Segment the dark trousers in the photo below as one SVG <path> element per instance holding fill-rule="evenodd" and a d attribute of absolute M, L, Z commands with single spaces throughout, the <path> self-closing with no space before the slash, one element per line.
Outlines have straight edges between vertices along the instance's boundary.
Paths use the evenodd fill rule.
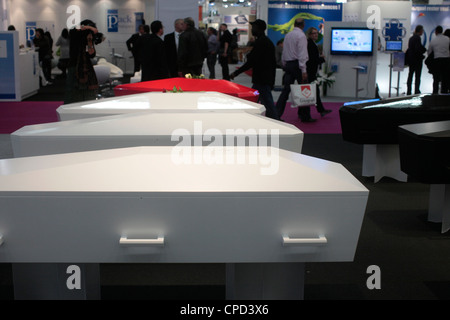
<path fill-rule="evenodd" d="M 134 72 L 139 72 L 141 68 L 141 62 L 139 56 L 139 54 L 137 53 L 133 53 L 134 63 Z"/>
<path fill-rule="evenodd" d="M 449 93 L 450 85 L 449 80 L 450 82 L 450 58 L 438 58 L 434 60 L 433 85 L 433 94 L 439 94 L 439 84 L 441 88 L 440 93 Z"/>
<path fill-rule="evenodd" d="M 51 78 L 52 60 L 51 58 L 43 58 L 43 60 L 41 62 L 43 72 L 45 79 L 45 80 L 49 81 L 53 80 Z"/>
<path fill-rule="evenodd" d="M 264 84 L 253 84 L 252 88 L 257 90 L 259 93 L 259 102 L 265 106 L 266 111 L 265 115 L 270 118 L 278 120 L 280 120 L 277 110 L 275 106 L 272 94 L 272 88 L 270 85 Z"/>
<path fill-rule="evenodd" d="M 317 112 L 321 113 L 326 110 L 325 109 L 321 100 L 320 95 L 320 86 L 318 85 L 316 85 L 316 108 Z"/>
<path fill-rule="evenodd" d="M 412 93 L 412 80 L 414 76 L 415 78 L 415 89 L 414 93 L 419 95 L 420 91 L 420 85 L 422 68 L 423 65 L 421 60 L 420 63 L 414 65 L 410 65 L 409 67 L 409 71 L 407 81 L 407 95 L 411 95 Z"/>
<path fill-rule="evenodd" d="M 222 78 L 225 80 L 230 80 L 229 70 L 228 61 L 228 56 L 225 56 L 219 55 L 219 64 L 221 65 L 222 69 Z"/>
<path fill-rule="evenodd" d="M 290 90 L 291 92 L 290 85 L 295 83 L 296 80 L 298 84 L 302 84 L 302 72 L 298 65 L 298 61 L 287 61 L 285 67 L 284 86 L 276 105 L 279 117 L 281 118 L 284 112 L 286 104 L 289 98 Z M 298 113 L 301 120 L 307 120 L 311 118 L 310 113 L 310 106 L 304 107 L 298 107 Z"/>
<path fill-rule="evenodd" d="M 215 67 L 217 60 L 217 54 L 214 54 L 208 53 L 207 58 L 207 65 L 210 75 L 209 74 L 209 79 L 215 79 Z"/>

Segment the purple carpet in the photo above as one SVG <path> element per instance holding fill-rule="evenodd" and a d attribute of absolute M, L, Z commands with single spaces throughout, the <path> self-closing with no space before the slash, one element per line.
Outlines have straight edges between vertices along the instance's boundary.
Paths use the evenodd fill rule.
<path fill-rule="evenodd" d="M 59 121 L 58 120 L 56 109 L 64 103 L 61 101 L 24 101 L 20 102 L 0 102 L 0 134 L 9 134 L 27 125 L 46 123 Z"/>
<path fill-rule="evenodd" d="M 297 113 L 297 108 L 292 108 L 290 103 L 287 103 L 282 119 L 286 122 L 295 126 L 305 133 L 320 134 L 342 134 L 339 114 L 339 110 L 343 103 L 329 102 L 324 102 L 323 104 L 325 108 L 333 111 L 323 117 L 318 113 L 315 107 L 311 107 L 311 117 L 317 120 L 316 122 L 308 123 L 304 123 L 299 120 Z"/>
<path fill-rule="evenodd" d="M 0 102 L 0 134 L 9 134 L 27 125 L 54 122 L 58 121 L 56 109 L 64 103 L 60 101 L 27 101 L 23 102 Z M 325 102 L 324 105 L 326 109 L 332 110 L 332 112 L 323 117 L 319 115 L 315 107 L 311 107 L 311 116 L 318 120 L 313 123 L 302 123 L 298 118 L 296 108 L 291 108 L 290 103 L 287 104 L 284 114 L 282 118 L 285 122 L 289 123 L 295 126 L 305 133 L 340 134 L 341 128 L 339 114 L 339 109 L 343 103 Z"/>

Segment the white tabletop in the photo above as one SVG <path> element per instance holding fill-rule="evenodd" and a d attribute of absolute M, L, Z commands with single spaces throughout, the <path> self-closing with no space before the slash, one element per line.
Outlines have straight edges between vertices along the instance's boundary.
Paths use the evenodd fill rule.
<path fill-rule="evenodd" d="M 185 110 L 171 111 L 152 110 L 147 112 L 142 112 L 73 120 L 24 126 L 11 134 L 15 136 L 28 137 L 36 136 L 40 137 L 63 136 L 105 136 L 162 135 L 171 135 L 176 130 L 185 130 L 192 134 L 203 135 L 208 130 L 214 130 L 223 134 L 231 130 L 235 131 L 240 129 L 247 133 L 253 132 L 257 133 L 266 130 L 269 134 L 277 129 L 280 135 L 293 135 L 304 134 L 298 128 L 291 124 L 271 119 L 261 115 L 253 114 L 240 110 L 231 113 L 221 110 L 216 112 L 200 111 L 193 113 Z M 209 131 L 212 135 L 214 132 Z"/>
<path fill-rule="evenodd" d="M 194 146 L 218 145 L 231 146 L 253 146 L 262 145 L 276 147 L 295 152 L 301 153 L 304 133 L 290 124 L 243 111 L 229 112 L 219 112 L 200 111 L 196 112 L 152 110 L 145 112 L 63 121 L 25 126 L 11 134 L 11 139 L 14 157 L 31 156 L 129 147 L 142 146 L 172 146 L 188 144 Z"/>
<path fill-rule="evenodd" d="M 137 147 L 129 148 L 19 158 L 15 159 L 5 159 L 0 161 L 0 192 L 61 193 L 67 192 L 86 193 L 94 192 L 121 193 L 137 192 L 152 193 L 189 193 L 195 192 L 208 194 L 215 193 L 267 193 L 271 196 L 276 196 L 282 193 L 304 192 L 313 194 L 321 194 L 347 192 L 358 194 L 368 194 L 367 189 L 340 164 L 275 148 L 265 148 L 191 147 L 186 149 L 170 147 Z"/>
<path fill-rule="evenodd" d="M 160 92 L 148 92 L 144 93 L 116 97 L 112 97 L 93 101 L 87 101 L 62 105 L 57 110 L 58 116 L 60 120 L 68 120 L 92 117 L 103 115 L 110 115 L 153 110 L 164 110 L 171 111 L 176 110 L 180 111 L 182 110 L 199 111 L 203 110 L 214 111 L 231 111 L 242 110 L 253 113 L 260 114 L 266 111 L 263 105 L 229 95 L 217 92 L 188 92 L 176 93 L 168 92 L 164 93 Z"/>

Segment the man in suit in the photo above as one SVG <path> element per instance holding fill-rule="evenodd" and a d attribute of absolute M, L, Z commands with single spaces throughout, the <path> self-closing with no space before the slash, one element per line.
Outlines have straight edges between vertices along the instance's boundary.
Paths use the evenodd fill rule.
<path fill-rule="evenodd" d="M 177 62 L 178 56 L 177 51 L 178 53 L 179 35 L 184 31 L 185 27 L 184 23 L 184 19 L 176 19 L 174 23 L 174 32 L 165 35 L 164 39 L 165 49 L 166 47 L 167 60 L 171 77 L 178 77 L 178 67 Z"/>
<path fill-rule="evenodd" d="M 189 17 L 184 19 L 184 23 L 186 27 L 180 37 L 178 53 L 178 60 L 179 76 L 184 76 L 189 73 L 193 76 L 198 76 L 202 74 L 202 69 L 204 61 L 207 55 L 208 45 L 206 35 L 201 31 L 195 28 L 195 24 L 193 19 Z"/>
<path fill-rule="evenodd" d="M 424 53 L 426 52 L 426 48 L 422 45 L 421 38 L 424 32 L 423 25 L 417 25 L 414 32 L 413 36 L 409 39 L 408 44 L 408 50 L 407 50 L 409 69 L 407 80 L 407 95 L 412 95 L 412 85 L 413 75 L 415 78 L 415 87 L 414 94 L 420 94 L 420 89 L 421 75 L 424 57 Z"/>
<path fill-rule="evenodd" d="M 127 47 L 129 51 L 131 51 L 134 61 L 134 72 L 136 72 L 140 71 L 140 67 L 139 48 L 139 38 L 145 33 L 144 30 L 144 24 L 139 25 L 139 29 L 138 33 L 133 34 L 126 42 Z"/>
<path fill-rule="evenodd" d="M 151 34 L 146 34 L 142 36 L 141 60 L 142 72 L 142 76 L 141 81 L 148 81 L 169 78 L 169 72 L 167 64 L 164 42 L 161 37 L 162 37 L 164 30 L 161 21 L 156 20 L 151 23 L 150 30 L 151 28 Z"/>
<path fill-rule="evenodd" d="M 218 53 L 219 63 L 222 68 L 222 78 L 225 80 L 230 80 L 229 69 L 229 63 L 228 65 L 229 59 L 228 55 L 230 52 L 230 47 L 232 40 L 232 36 L 230 32 L 228 31 L 227 24 L 223 23 L 220 25 L 219 32 L 219 36 L 218 38 L 220 43 L 219 54 Z"/>

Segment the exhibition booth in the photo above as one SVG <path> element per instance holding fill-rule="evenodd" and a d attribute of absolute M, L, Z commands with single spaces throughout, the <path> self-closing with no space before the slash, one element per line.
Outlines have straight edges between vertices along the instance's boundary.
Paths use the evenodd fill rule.
<path fill-rule="evenodd" d="M 210 84 L 210 80 L 184 79 L 196 84 L 192 90 L 167 90 L 159 81 L 117 87 L 117 97 L 61 105 L 56 111 L 60 121 L 23 127 L 10 135 L 15 158 L 0 160 L 0 263 L 12 263 L 14 299 L 100 299 L 100 264 L 208 263 L 225 265 L 226 299 L 255 300 L 296 300 L 304 298 L 305 263 L 350 262 L 354 260 L 370 191 L 340 163 L 302 154 L 304 133 L 292 125 L 264 117 L 265 107 L 256 102 L 257 91 L 236 85 L 238 93 L 201 88 L 197 83 Z M 274 43 L 291 31 L 296 17 L 304 17 L 307 28 L 316 27 L 320 33 L 319 45 L 327 60 L 320 76 L 334 78 L 327 95 L 358 101 L 342 106 L 343 139 L 361 139 L 365 136 L 357 130 L 362 118 L 369 121 L 361 132 L 366 133 L 372 119 L 390 103 L 399 107 L 398 100 L 383 101 L 375 99 L 379 91 L 386 91 L 385 73 L 389 75 L 387 92 L 391 97 L 392 83 L 397 81 L 396 93 L 400 94 L 402 55 L 414 24 L 412 18 L 416 12 L 409 1 L 357 1 L 346 3 L 253 0 L 248 7 L 222 16 L 244 34 L 250 35 L 249 21 L 257 17 L 268 21 L 267 35 Z M 98 48 L 98 56 L 128 72 L 132 64 L 124 43 L 141 23 L 160 19 L 171 33 L 175 18 L 200 15 L 198 1 L 149 0 L 88 2 L 84 1 L 49 1 L 2 0 L 2 8 L 8 9 L 1 22 L 15 24 L 18 31 L 0 31 L 0 64 L 9 72 L 1 74 L 0 98 L 20 100 L 36 90 L 24 81 L 39 80 L 36 52 L 24 50 L 34 78 L 21 75 L 20 45 L 31 41 L 36 27 L 42 27 L 56 35 L 81 12 L 91 15 L 107 38 Z M 66 281 L 71 267 L 78 267 L 83 277 L 83 286 L 74 291 Z M 435 106 L 437 97 L 423 95 L 402 102 L 419 112 L 417 100 Z M 449 204 L 448 187 L 439 188 L 438 196 L 447 195 L 439 204 L 440 214 Z M 364 144 L 396 144 L 391 141 L 358 141 Z M 440 104 L 433 116 L 449 113 Z M 420 128 L 403 127 L 414 133 L 424 133 Z M 393 123 L 390 129 L 396 131 L 403 123 Z M 448 5 L 434 6 L 445 13 Z M 203 24 L 213 17 L 198 17 Z M 380 138 L 378 127 L 374 124 L 374 135 Z M 448 227 L 448 218 L 445 214 L 443 229 Z M 449 130 L 434 128 L 440 134 Z M 381 115 L 377 122 L 386 122 Z"/>
<path fill-rule="evenodd" d="M 93 19 L 107 39 L 97 47 L 97 55 L 117 66 L 126 74 L 133 74 L 133 58 L 126 46 L 126 40 L 134 33 L 142 22 L 149 24 L 156 19 L 163 21 L 165 35 L 172 32 L 174 19 L 182 17 L 198 17 L 197 24 L 203 30 L 208 26 L 218 27 L 221 22 L 228 23 L 230 32 L 236 29 L 240 48 L 245 47 L 251 36 L 250 21 L 259 18 L 265 20 L 268 26 L 267 34 L 274 44 L 292 30 L 294 17 L 303 17 L 305 21 L 305 31 L 310 27 L 316 27 L 320 33 L 318 44 L 325 56 L 326 61 L 321 70 L 326 69 L 324 77 L 333 75 L 335 81 L 328 90 L 327 96 L 359 99 L 373 98 L 380 92 L 385 97 L 398 96 L 406 92 L 407 69 L 404 65 L 402 53 L 406 51 L 408 40 L 417 24 L 423 24 L 425 32 L 421 40 L 426 47 L 434 35 L 434 29 L 439 23 L 445 29 L 449 27 L 448 17 L 449 5 L 415 5 L 409 1 L 352 1 L 344 3 L 332 2 L 270 1 L 266 0 L 245 2 L 246 6 L 217 7 L 208 1 L 185 0 L 181 1 L 169 0 L 153 0 L 113 1 L 94 3 L 86 1 L 50 1 L 12 0 L 1 0 L 4 13 L 0 26 L 0 30 L 6 31 L 6 25 L 14 24 L 19 33 L 18 43 L 25 45 L 34 37 L 35 29 L 39 27 L 51 33 L 56 40 L 64 27 L 74 25 L 77 19 Z M 361 52 L 355 49 L 360 43 L 367 42 L 356 33 L 343 35 L 354 43 L 345 50 L 332 50 L 332 40 L 338 36 L 331 33 L 336 32 L 336 28 L 371 29 L 373 33 L 369 45 L 369 51 Z M 431 76 L 424 67 L 422 74 L 422 93 L 431 92 Z"/>

